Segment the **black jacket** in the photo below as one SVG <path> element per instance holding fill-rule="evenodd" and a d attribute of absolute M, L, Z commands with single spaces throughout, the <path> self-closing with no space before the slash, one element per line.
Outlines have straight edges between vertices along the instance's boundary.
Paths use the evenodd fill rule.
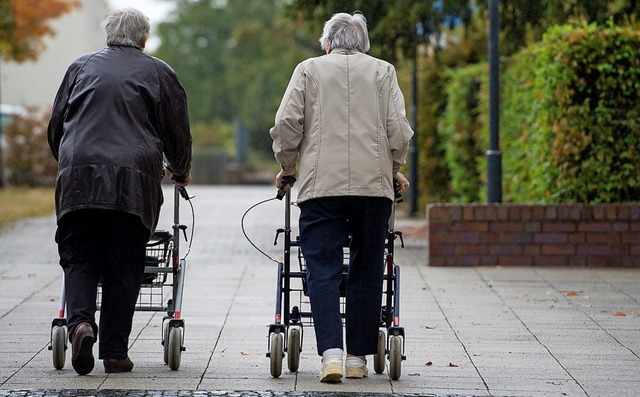
<path fill-rule="evenodd" d="M 173 70 L 163 61 L 145 54 L 136 47 L 112 46 L 97 52 L 84 55 L 72 63 L 66 73 L 56 96 L 48 129 L 49 146 L 58 163 L 58 173 L 56 183 L 56 211 L 58 220 L 71 211 L 82 209 L 110 209 L 138 215 L 149 230 L 154 231 L 163 199 L 161 185 L 163 173 L 163 154 L 177 179 L 185 177 L 189 173 L 191 164 L 191 137 L 188 119 L 186 95 Z"/>

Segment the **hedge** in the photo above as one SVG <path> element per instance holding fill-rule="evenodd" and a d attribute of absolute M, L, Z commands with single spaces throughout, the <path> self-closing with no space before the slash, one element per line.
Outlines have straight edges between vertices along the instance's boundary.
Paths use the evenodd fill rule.
<path fill-rule="evenodd" d="M 640 32 L 628 28 L 590 24 L 577 26 L 565 25 L 553 27 L 544 36 L 542 41 L 524 50 L 502 64 L 500 142 L 503 161 L 503 202 L 601 203 L 640 201 Z M 452 201 L 463 202 L 479 201 L 484 198 L 485 182 L 484 153 L 488 147 L 486 66 L 477 65 L 450 72 L 447 90 L 448 101 L 441 129 L 444 138 L 455 197 Z"/>

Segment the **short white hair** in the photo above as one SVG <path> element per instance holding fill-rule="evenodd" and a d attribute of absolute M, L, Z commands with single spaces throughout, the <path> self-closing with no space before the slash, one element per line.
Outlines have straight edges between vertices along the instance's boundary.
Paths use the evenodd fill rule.
<path fill-rule="evenodd" d="M 105 33 L 108 46 L 125 46 L 143 48 L 145 47 L 147 37 L 150 30 L 150 25 L 149 18 L 140 11 L 134 8 L 125 8 L 110 12 L 102 25 Z"/>
<path fill-rule="evenodd" d="M 333 15 L 324 25 L 323 33 L 319 40 L 322 48 L 326 53 L 333 49 L 338 49 L 355 50 L 364 53 L 368 52 L 370 48 L 370 43 L 369 39 L 366 19 L 362 13 L 357 11 L 352 15 L 345 13 L 338 13 Z"/>

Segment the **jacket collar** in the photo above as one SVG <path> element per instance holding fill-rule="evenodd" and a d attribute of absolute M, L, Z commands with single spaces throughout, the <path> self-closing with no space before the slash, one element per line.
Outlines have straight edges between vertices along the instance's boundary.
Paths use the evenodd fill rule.
<path fill-rule="evenodd" d="M 337 48 L 331 50 L 330 54 L 335 54 L 350 55 L 360 53 L 356 50 L 346 49 L 341 48 Z"/>

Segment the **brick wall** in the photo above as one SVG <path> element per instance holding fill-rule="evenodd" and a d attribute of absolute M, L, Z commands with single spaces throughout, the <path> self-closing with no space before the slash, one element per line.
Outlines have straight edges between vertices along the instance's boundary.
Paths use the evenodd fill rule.
<path fill-rule="evenodd" d="M 640 266 L 640 204 L 564 205 L 555 204 L 551 205 L 471 204 L 462 205 L 450 204 L 432 204 L 427 206 L 428 264 L 432 266 L 508 266 L 513 265 L 536 266 Z"/>

